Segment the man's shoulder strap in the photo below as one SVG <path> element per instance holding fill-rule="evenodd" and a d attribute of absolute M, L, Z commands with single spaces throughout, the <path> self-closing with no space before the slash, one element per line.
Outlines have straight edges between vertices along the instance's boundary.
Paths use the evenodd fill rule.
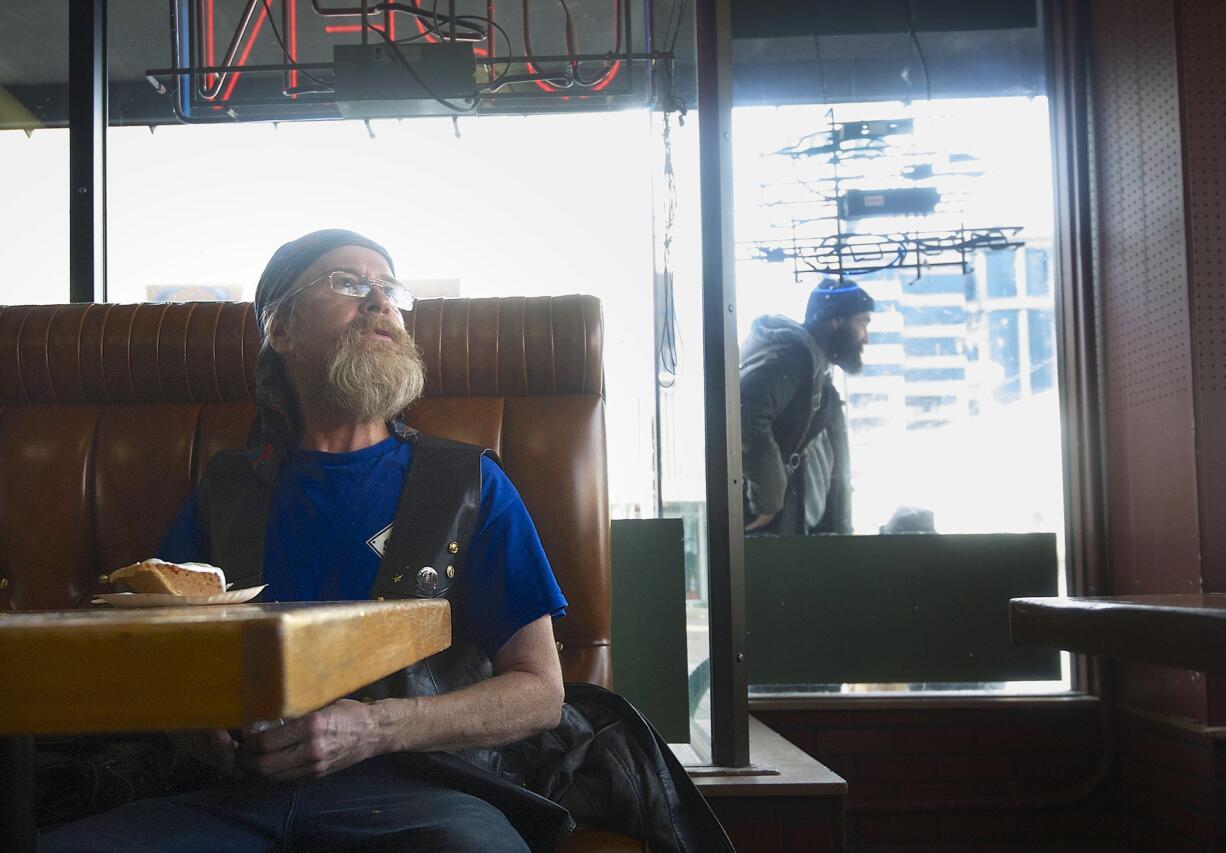
<path fill-rule="evenodd" d="M 415 433 L 408 438 L 415 444 L 412 462 L 402 490 L 391 532 L 371 594 L 374 598 L 446 597 L 462 571 L 465 554 L 475 530 L 482 488 L 481 457 L 489 456 L 498 462 L 493 451 L 460 442 Z"/>
<path fill-rule="evenodd" d="M 210 545 L 209 560 L 223 569 L 235 588 L 245 588 L 262 584 L 264 550 L 269 503 L 274 483 L 255 474 L 249 454 L 244 450 L 226 450 L 217 453 L 210 460 L 200 484 L 200 506 Z"/>

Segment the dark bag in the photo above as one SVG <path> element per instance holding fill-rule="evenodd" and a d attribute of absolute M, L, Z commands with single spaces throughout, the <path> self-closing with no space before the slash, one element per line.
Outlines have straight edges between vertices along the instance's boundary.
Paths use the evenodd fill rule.
<path fill-rule="evenodd" d="M 528 786 L 567 808 L 578 824 L 616 831 L 647 841 L 654 853 L 731 853 L 735 848 L 685 770 L 656 729 L 624 697 L 593 684 L 568 684 L 562 722 L 558 728 L 518 744 L 534 769 Z"/>
<path fill-rule="evenodd" d="M 687 773 L 655 728 L 623 697 L 593 684 L 568 684 L 561 724 L 555 729 L 494 750 L 483 750 L 477 757 L 442 753 L 402 754 L 399 759 L 416 774 L 483 799 L 499 808 L 536 853 L 554 850 L 577 825 L 613 831 L 647 842 L 654 853 L 734 853 L 733 845 Z M 498 754 L 491 766 L 479 766 L 464 759 L 471 757 L 484 762 L 489 752 Z"/>

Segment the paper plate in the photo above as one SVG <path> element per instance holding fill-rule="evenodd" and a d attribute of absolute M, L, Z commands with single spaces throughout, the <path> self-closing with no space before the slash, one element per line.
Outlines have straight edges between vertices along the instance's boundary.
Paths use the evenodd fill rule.
<path fill-rule="evenodd" d="M 234 590 L 212 595 L 192 595 L 182 596 L 170 594 L 115 593 L 97 595 L 91 601 L 95 604 L 105 603 L 118 607 L 131 608 L 194 605 L 215 605 L 244 603 L 256 597 L 267 585 L 263 585 L 255 587 Z"/>

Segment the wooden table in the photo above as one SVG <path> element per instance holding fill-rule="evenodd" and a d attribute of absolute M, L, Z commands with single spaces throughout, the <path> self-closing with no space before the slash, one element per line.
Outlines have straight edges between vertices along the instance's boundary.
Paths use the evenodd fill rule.
<path fill-rule="evenodd" d="M 1136 661 L 1205 672 L 1226 670 L 1226 594 L 1169 594 L 1103 597 L 1016 598 L 1010 601 L 1010 627 L 1013 641 L 1059 648 L 1075 652 Z"/>
<path fill-rule="evenodd" d="M 33 812 L 30 800 L 31 735 L 240 727 L 253 721 L 300 716 L 451 645 L 450 604 L 444 600 L 408 600 L 393 602 L 302 603 L 119 610 L 101 606 L 88 610 L 0 614 L 0 735 L 9 735 L 0 746 L 0 796 L 7 796 L 0 822 L 0 850 L 34 851 Z"/>

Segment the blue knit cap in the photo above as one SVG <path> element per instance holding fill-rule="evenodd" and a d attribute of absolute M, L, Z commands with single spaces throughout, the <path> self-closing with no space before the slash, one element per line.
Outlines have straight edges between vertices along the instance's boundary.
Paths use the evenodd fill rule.
<path fill-rule="evenodd" d="M 809 326 L 832 319 L 851 316 L 861 313 L 874 311 L 875 305 L 873 298 L 863 289 L 847 279 L 837 280 L 830 277 L 820 282 L 810 294 L 805 313 L 804 325 Z"/>
<path fill-rule="evenodd" d="M 394 265 L 389 253 L 383 246 L 358 233 L 343 229 L 326 229 L 313 232 L 283 245 L 273 255 L 260 278 L 255 295 L 255 308 L 257 322 L 262 333 L 265 310 L 290 291 L 301 275 L 318 259 L 327 253 L 340 247 L 353 246 L 371 249 L 382 256 L 394 273 Z"/>

